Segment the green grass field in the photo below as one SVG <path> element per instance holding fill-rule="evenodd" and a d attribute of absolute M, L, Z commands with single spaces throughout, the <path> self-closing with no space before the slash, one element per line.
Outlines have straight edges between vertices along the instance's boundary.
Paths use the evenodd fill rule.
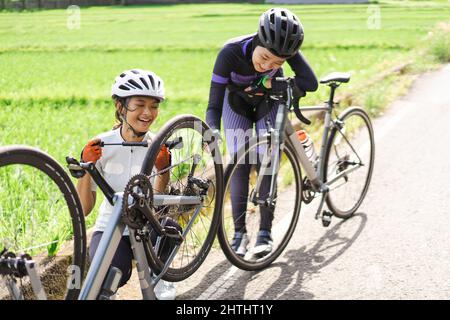
<path fill-rule="evenodd" d="M 94 7 L 81 9 L 81 24 L 79 29 L 68 29 L 67 24 L 69 13 L 65 10 L 53 10 L 29 12 L 0 12 L 0 141 L 0 145 L 25 144 L 41 148 L 62 163 L 66 155 L 79 155 L 80 150 L 89 138 L 112 127 L 114 120 L 114 108 L 109 96 L 114 77 L 125 69 L 140 68 L 153 70 L 166 81 L 167 100 L 161 107 L 155 130 L 176 114 L 191 113 L 204 118 L 212 69 L 219 49 L 227 39 L 255 31 L 259 15 L 270 5 L 238 4 L 222 4 L 184 5 L 124 7 Z M 364 84 L 391 67 L 399 64 L 414 56 L 416 51 L 429 44 L 425 39 L 440 21 L 450 21 L 450 2 L 442 1 L 384 1 L 380 3 L 381 13 L 380 29 L 368 29 L 368 20 L 372 14 L 367 5 L 323 5 L 287 6 L 301 18 L 305 29 L 305 40 L 302 50 L 319 78 L 332 71 L 344 71 L 353 73 L 351 83 L 339 89 L 340 93 L 351 92 L 357 87 L 362 103 L 369 102 L 371 114 L 376 115 L 386 101 L 377 97 L 385 95 L 396 83 L 395 78 L 377 87 L 364 88 Z M 303 104 L 319 103 L 325 99 L 328 91 L 321 87 L 318 92 L 307 96 Z M 426 56 L 427 61 L 417 61 L 418 66 L 436 63 L 431 56 Z M 443 56 L 448 55 L 447 41 L 437 49 Z"/>
<path fill-rule="evenodd" d="M 16 13 L 0 13 L 0 104 L 5 111 L 0 117 L 1 129 L 0 144 L 23 143 L 37 146 L 49 152 L 61 161 L 66 153 L 80 149 L 88 138 L 111 127 L 113 120 L 112 105 L 109 98 L 110 87 L 115 76 L 125 69 L 139 67 L 153 70 L 165 79 L 168 99 L 161 109 L 161 116 L 156 126 L 160 126 L 167 119 L 181 112 L 189 112 L 203 117 L 206 107 L 211 73 L 217 52 L 227 39 L 239 35 L 253 32 L 259 15 L 268 5 L 226 4 L 204 5 L 151 6 L 143 7 L 103 7 L 81 8 L 81 29 L 70 30 L 66 27 L 68 14 L 65 10 Z M 301 17 L 306 33 L 303 51 L 319 77 L 335 70 L 353 72 L 352 83 L 341 89 L 351 91 L 353 85 L 360 84 L 407 57 L 411 50 L 415 50 L 430 30 L 439 22 L 449 18 L 450 4 L 443 2 L 422 2 L 411 5 L 387 3 L 381 5 L 381 30 L 367 29 L 368 14 L 366 5 L 296 6 L 289 7 Z M 325 89 L 306 97 L 305 103 L 322 101 L 326 93 Z"/>

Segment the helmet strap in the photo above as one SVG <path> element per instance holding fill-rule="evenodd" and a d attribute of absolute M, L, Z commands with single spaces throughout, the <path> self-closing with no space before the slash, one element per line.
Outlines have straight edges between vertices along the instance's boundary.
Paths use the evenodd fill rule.
<path fill-rule="evenodd" d="M 128 126 L 128 130 L 132 129 L 131 130 L 133 133 L 133 137 L 135 138 L 142 137 L 148 132 L 141 132 L 134 129 L 133 126 L 130 125 L 126 119 L 126 116 L 129 109 L 128 108 L 129 97 L 125 100 L 125 104 L 124 106 L 125 110 L 125 114 L 120 113 L 120 117 L 124 123 Z"/>

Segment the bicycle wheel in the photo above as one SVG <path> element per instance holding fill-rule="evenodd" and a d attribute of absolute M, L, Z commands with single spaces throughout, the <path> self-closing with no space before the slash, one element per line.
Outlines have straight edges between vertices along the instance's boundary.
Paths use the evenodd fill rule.
<path fill-rule="evenodd" d="M 273 262 L 284 250 L 293 234 L 298 220 L 301 204 L 301 192 L 302 188 L 301 171 L 293 147 L 287 142 L 281 154 L 281 160 L 275 184 L 276 188 L 275 205 L 270 211 L 268 205 L 255 203 L 249 199 L 254 195 L 258 195 L 256 199 L 264 202 L 264 198 L 257 189 L 257 181 L 261 168 L 259 164 L 265 154 L 272 154 L 269 138 L 253 137 L 246 146 L 241 147 L 237 154 L 237 159 L 233 159 L 225 171 L 225 191 L 222 217 L 218 232 L 218 237 L 222 250 L 230 262 L 238 268 L 251 271 L 263 269 Z M 272 240 L 271 253 L 256 254 L 255 246 L 258 232 L 263 228 L 267 229 L 270 224 Z M 242 229 L 244 223 L 248 239 L 245 255 L 239 255 L 232 249 L 232 241 L 237 228 Z M 273 176 L 265 174 L 261 186 L 268 186 Z M 261 220 L 264 214 L 264 222 Z"/>
<path fill-rule="evenodd" d="M 28 254 L 36 263 L 37 275 L 41 282 L 47 299 L 77 299 L 85 266 L 86 250 L 86 235 L 84 217 L 79 199 L 74 186 L 66 172 L 53 158 L 38 149 L 22 146 L 0 147 L 0 251 L 4 250 L 17 256 L 24 253 Z M 6 285 L 7 280 L 15 283 L 22 293 L 24 299 L 36 299 L 29 276 L 5 275 L 3 270 L 3 280 L 0 276 L 0 299 L 13 299 Z"/>
<path fill-rule="evenodd" d="M 168 185 L 164 191 L 158 190 L 154 192 L 160 196 L 171 197 L 183 196 L 193 198 L 202 198 L 201 203 L 196 205 L 190 204 L 175 203 L 164 205 L 154 206 L 154 214 L 161 222 L 168 216 L 179 224 L 182 230 L 183 242 L 173 249 L 175 256 L 164 274 L 163 279 L 174 282 L 186 279 L 198 269 L 205 259 L 212 246 L 217 230 L 221 211 L 223 192 L 223 167 L 220 153 L 216 142 L 210 141 L 207 135 L 211 132 L 207 124 L 197 117 L 189 115 L 182 115 L 174 118 L 161 129 L 154 139 L 143 163 L 141 173 L 155 176 L 154 165 L 158 153 L 163 144 L 178 142 L 171 150 L 171 166 L 169 170 L 170 178 Z M 148 262 L 154 272 L 158 274 L 164 269 L 167 260 L 156 247 L 152 246 L 149 240 L 145 245 Z"/>
<path fill-rule="evenodd" d="M 337 217 L 344 218 L 349 218 L 355 213 L 361 204 L 368 190 L 373 170 L 375 149 L 373 129 L 370 119 L 366 112 L 362 108 L 352 107 L 345 110 L 338 118 L 338 125 L 333 128 L 328 142 L 324 159 L 324 181 L 336 181 L 330 185 L 330 191 L 327 196 L 326 201 L 329 208 Z"/>

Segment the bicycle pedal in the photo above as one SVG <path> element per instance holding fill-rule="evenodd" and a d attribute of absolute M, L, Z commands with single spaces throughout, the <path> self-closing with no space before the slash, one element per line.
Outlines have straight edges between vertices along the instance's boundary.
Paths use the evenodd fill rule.
<path fill-rule="evenodd" d="M 323 211 L 322 216 L 322 224 L 324 227 L 328 227 L 331 223 L 332 218 L 333 214 L 331 212 L 327 211 Z"/>
<path fill-rule="evenodd" d="M 264 206 L 268 207 L 270 210 L 274 210 L 276 205 L 276 200 L 272 200 L 266 199 L 268 200 L 263 201 Z"/>
<path fill-rule="evenodd" d="M 182 233 L 175 227 L 166 225 L 163 230 L 165 236 L 168 238 L 172 239 L 177 244 L 179 244 L 183 242 L 184 240 L 182 236 Z"/>
<path fill-rule="evenodd" d="M 66 161 L 68 165 L 68 168 L 70 173 L 73 177 L 78 179 L 83 177 L 86 173 L 86 171 L 82 168 L 81 167 L 79 163 L 76 159 L 70 157 L 66 157 Z"/>

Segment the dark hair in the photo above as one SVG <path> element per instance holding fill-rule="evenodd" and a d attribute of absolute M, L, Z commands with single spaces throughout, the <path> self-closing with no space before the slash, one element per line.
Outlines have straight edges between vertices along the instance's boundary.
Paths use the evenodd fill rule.
<path fill-rule="evenodd" d="M 116 122 L 113 127 L 112 129 L 114 130 L 122 126 L 123 124 L 123 120 L 122 120 L 120 111 L 126 106 L 127 99 L 125 98 L 119 97 L 115 95 L 112 97 L 116 104 L 118 103 L 116 102 L 120 103 L 121 107 L 122 108 L 118 109 L 116 107 L 115 116 Z"/>

